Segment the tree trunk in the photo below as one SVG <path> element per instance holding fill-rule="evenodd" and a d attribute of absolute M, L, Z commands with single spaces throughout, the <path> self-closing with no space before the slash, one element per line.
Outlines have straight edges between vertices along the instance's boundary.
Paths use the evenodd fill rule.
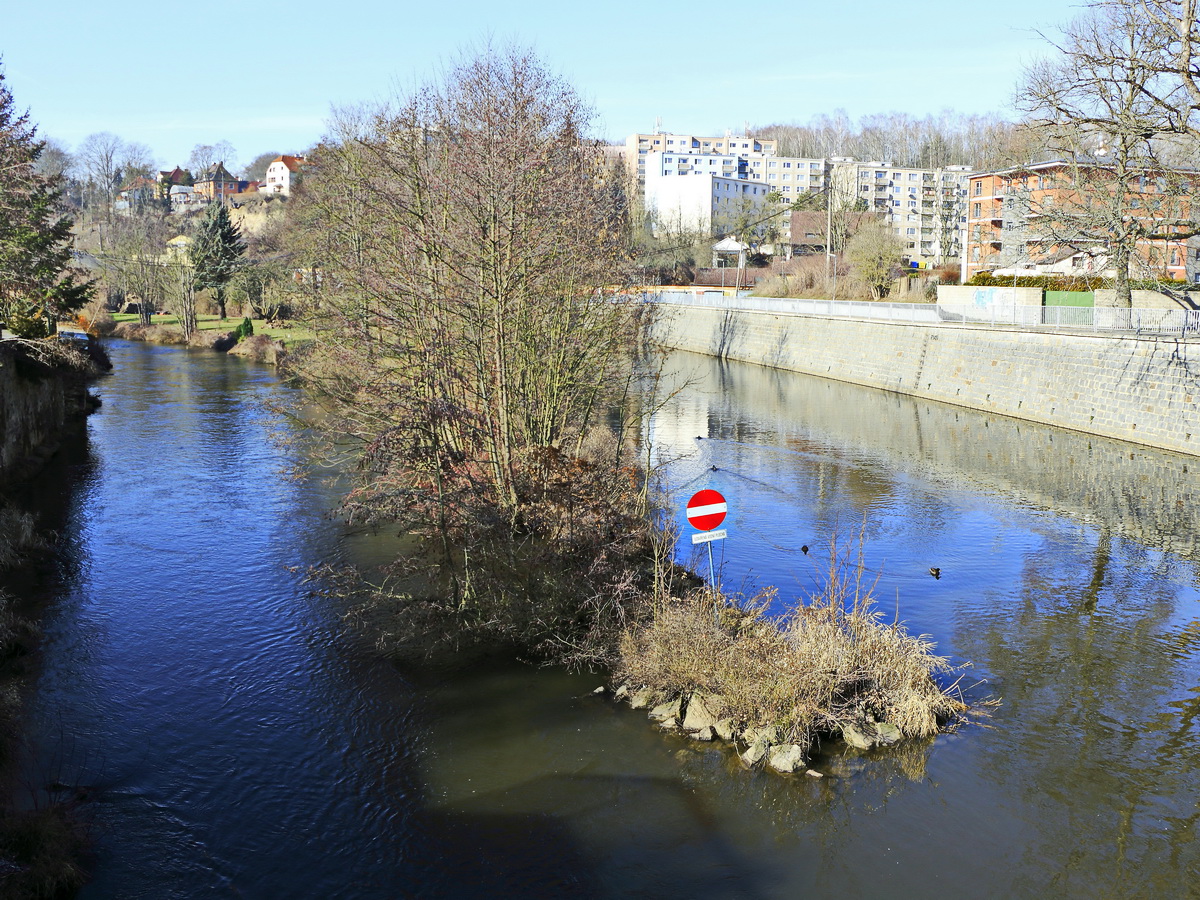
<path fill-rule="evenodd" d="M 1114 283 L 1115 293 L 1115 306 L 1119 308 L 1132 308 L 1132 301 L 1129 274 L 1130 250 L 1127 244 L 1122 241 L 1117 243 L 1114 254 L 1115 279 Z"/>

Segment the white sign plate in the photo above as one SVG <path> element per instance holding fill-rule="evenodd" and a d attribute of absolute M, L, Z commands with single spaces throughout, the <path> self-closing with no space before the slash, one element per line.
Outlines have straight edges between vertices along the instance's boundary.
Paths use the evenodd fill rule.
<path fill-rule="evenodd" d="M 726 530 L 722 529 L 721 530 L 697 533 L 692 535 L 691 538 L 693 544 L 699 544 L 719 540 L 726 538 L 727 534 Z"/>

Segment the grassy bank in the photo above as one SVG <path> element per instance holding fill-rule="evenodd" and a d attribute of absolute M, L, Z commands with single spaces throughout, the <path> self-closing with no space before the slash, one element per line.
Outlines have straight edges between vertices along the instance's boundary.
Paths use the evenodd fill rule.
<path fill-rule="evenodd" d="M 265 335 L 288 345 L 312 340 L 314 336 L 312 331 L 302 326 L 285 326 L 262 319 L 251 319 L 255 335 Z M 242 322 L 241 317 L 229 317 L 223 320 L 216 315 L 197 315 L 198 331 L 203 332 L 231 332 Z M 176 316 L 163 314 L 150 317 L 152 325 L 173 328 L 179 327 Z M 138 314 L 118 313 L 110 315 L 115 324 L 140 321 Z"/>

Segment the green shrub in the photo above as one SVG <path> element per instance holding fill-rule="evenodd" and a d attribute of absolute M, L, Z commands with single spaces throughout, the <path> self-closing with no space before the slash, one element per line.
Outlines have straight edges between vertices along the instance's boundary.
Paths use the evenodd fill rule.
<path fill-rule="evenodd" d="M 234 338 L 238 341 L 254 335 L 254 330 L 252 320 L 248 317 L 244 317 L 242 322 L 238 325 L 234 332 Z"/>
<path fill-rule="evenodd" d="M 49 329 L 45 318 L 38 314 L 25 315 L 21 314 L 14 314 L 9 317 L 6 326 L 16 337 L 26 339 L 41 339 L 49 336 Z"/>

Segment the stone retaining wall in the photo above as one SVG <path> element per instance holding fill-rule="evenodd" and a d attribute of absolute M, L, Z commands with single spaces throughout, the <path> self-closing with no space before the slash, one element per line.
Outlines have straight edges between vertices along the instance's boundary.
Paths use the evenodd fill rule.
<path fill-rule="evenodd" d="M 58 370 L 38 364 L 0 342 L 0 489 L 39 470 L 45 459 L 58 449 L 68 429 L 77 427 L 88 409 L 84 375 L 78 371 Z"/>
<path fill-rule="evenodd" d="M 926 326 L 662 304 L 655 335 L 667 346 L 865 385 L 988 412 L 1200 456 L 1200 343 L 1167 337 L 1120 337 L 1054 332 L 1036 332 L 953 325 Z"/>

